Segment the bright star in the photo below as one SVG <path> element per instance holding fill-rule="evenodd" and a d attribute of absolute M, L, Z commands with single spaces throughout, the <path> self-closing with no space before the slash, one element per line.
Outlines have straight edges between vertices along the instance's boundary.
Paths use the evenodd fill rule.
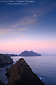
<path fill-rule="evenodd" d="M 36 15 L 33 16 L 36 17 Z"/>

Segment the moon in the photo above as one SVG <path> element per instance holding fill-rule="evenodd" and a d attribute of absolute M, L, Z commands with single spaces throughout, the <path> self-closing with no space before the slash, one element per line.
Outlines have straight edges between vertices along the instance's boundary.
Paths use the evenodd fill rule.
<path fill-rule="evenodd" d="M 33 16 L 36 17 L 36 15 Z"/>

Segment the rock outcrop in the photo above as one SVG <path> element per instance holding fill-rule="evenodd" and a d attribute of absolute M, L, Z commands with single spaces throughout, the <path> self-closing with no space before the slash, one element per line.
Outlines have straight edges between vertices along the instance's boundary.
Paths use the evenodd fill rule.
<path fill-rule="evenodd" d="M 42 55 L 35 52 L 31 51 L 26 51 L 22 52 L 19 56 L 40 56 Z"/>
<path fill-rule="evenodd" d="M 2 65 L 13 63 L 12 57 L 11 59 L 10 57 L 3 54 L 0 54 L 0 66 L 4 66 Z"/>
<path fill-rule="evenodd" d="M 6 75 L 9 77 L 8 85 L 44 85 L 42 81 L 38 78 L 36 74 L 32 72 L 32 70 L 23 58 L 21 58 L 20 60 L 19 58 L 19 62 L 18 60 L 16 64 L 11 66 L 11 67 L 6 69 L 7 71 Z"/>
<path fill-rule="evenodd" d="M 1 79 L 0 81 L 0 85 L 5 85 L 7 84 L 2 83 Z"/>

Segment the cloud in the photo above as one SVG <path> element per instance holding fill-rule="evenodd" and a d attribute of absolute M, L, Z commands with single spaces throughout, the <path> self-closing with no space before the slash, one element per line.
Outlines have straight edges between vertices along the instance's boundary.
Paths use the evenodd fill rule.
<path fill-rule="evenodd" d="M 34 23 L 35 23 L 35 19 L 34 18 L 29 16 L 26 16 L 24 17 L 12 24 L 10 24 L 6 25 L 8 24 L 0 25 L 1 26 L 0 29 L 2 28 L 1 32 L 2 30 L 7 31 L 5 30 L 9 31 L 13 31 L 13 28 L 15 32 L 15 28 L 17 30 L 21 30 L 22 31 L 28 29 L 26 27 Z M 22 28 L 20 28 L 21 26 Z M 22 27 L 22 26 L 23 26 L 24 27 Z"/>
<path fill-rule="evenodd" d="M 24 17 L 20 20 L 20 24 L 23 25 L 29 25 L 34 23 L 35 21 L 36 20 L 32 17 Z"/>
<path fill-rule="evenodd" d="M 18 32 L 27 31 L 29 29 L 25 28 L 21 28 L 17 29 L 0 29 L 0 35 L 6 34 L 7 32 L 7 34 L 10 33 L 14 33 Z"/>
<path fill-rule="evenodd" d="M 12 29 L 5 29 L 1 28 L 3 29 L 0 28 L 0 35 L 6 33 L 6 32 L 10 32 L 14 30 Z"/>
<path fill-rule="evenodd" d="M 27 26 L 32 24 L 35 23 L 35 19 L 33 17 L 25 16 L 27 17 L 23 17 L 20 21 L 18 21 L 14 24 L 9 27 L 11 28 L 19 28 L 19 26 Z"/>
<path fill-rule="evenodd" d="M 17 22 L 13 24 L 9 24 L 7 26 L 6 23 L 4 27 L 4 24 L 1 28 L 0 26 L 0 35 L 3 35 L 7 33 L 7 34 L 12 33 L 20 32 L 25 31 L 26 31 L 30 28 L 27 28 L 27 26 L 33 24 L 35 21 L 36 20 L 32 17 L 27 16 L 22 18 L 21 18 L 20 22 L 19 19 Z M 19 27 L 23 26 L 22 27 L 22 28 Z"/>
<path fill-rule="evenodd" d="M 28 29 L 26 28 L 20 28 L 19 31 L 26 31 Z"/>

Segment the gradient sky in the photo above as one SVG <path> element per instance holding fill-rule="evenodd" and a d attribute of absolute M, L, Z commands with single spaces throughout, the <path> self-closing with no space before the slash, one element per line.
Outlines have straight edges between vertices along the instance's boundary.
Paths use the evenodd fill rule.
<path fill-rule="evenodd" d="M 31 1 L 35 1 L 31 3 L 29 2 L 28 3 L 24 5 L 24 3 L 21 5 L 13 5 L 15 4 L 11 5 L 9 4 L 4 2 L 0 2 L 0 53 L 15 53 L 19 54 L 21 52 L 25 50 L 32 50 L 38 53 L 45 54 L 43 53 L 52 54 L 56 54 L 56 0 L 32 0 Z M 10 0 L 12 1 L 23 1 L 21 0 Z M 26 1 L 30 1 L 30 0 L 23 0 Z M 8 1 L 9 1 L 9 0 L 5 0 Z M 2 1 L 4 0 L 0 0 Z"/>

